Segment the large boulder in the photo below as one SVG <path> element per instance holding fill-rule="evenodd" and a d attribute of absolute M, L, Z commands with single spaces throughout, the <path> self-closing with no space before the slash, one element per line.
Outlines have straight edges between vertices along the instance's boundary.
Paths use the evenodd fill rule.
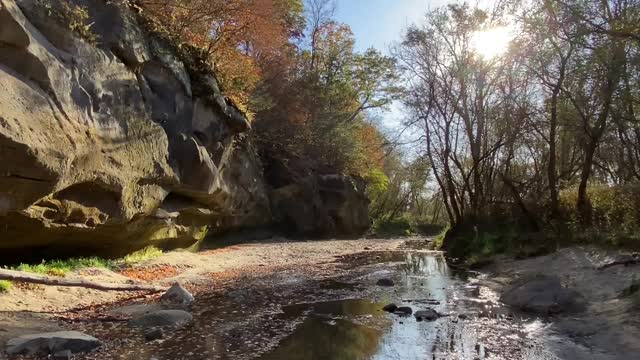
<path fill-rule="evenodd" d="M 77 252 L 125 253 L 145 246 L 176 247 L 190 245 L 203 237 L 207 229 L 214 233 L 237 227 L 254 226 L 270 221 L 270 209 L 260 163 L 255 150 L 242 134 L 250 129 L 249 121 L 221 94 L 213 74 L 191 71 L 169 42 L 144 30 L 138 16 L 123 1 L 77 0 L 88 12 L 89 34 L 76 32 L 65 17 L 77 1 L 0 0 L 0 247 L 2 256 L 11 257 L 13 250 L 70 255 Z"/>
<path fill-rule="evenodd" d="M 26 335 L 9 340 L 7 344 L 7 353 L 11 356 L 19 355 L 54 354 L 61 352 L 79 353 L 92 351 L 94 349 L 101 346 L 101 342 L 97 339 L 91 336 L 75 331 L 61 331 L 56 332 Z"/>
<path fill-rule="evenodd" d="M 312 175 L 272 191 L 271 196 L 272 211 L 276 220 L 280 223 L 285 230 L 307 235 L 342 236 L 360 236 L 370 228 L 369 208 L 369 201 L 365 193 L 365 187 L 363 182 L 352 177 L 341 175 Z"/>
<path fill-rule="evenodd" d="M 576 292 L 563 287 L 559 279 L 555 277 L 543 275 L 529 275 L 524 276 L 517 280 L 504 291 L 500 299 L 505 304 L 518 308 L 523 311 L 539 314 L 548 315 L 566 312 L 571 312 L 580 311 L 583 307 L 580 295 Z"/>

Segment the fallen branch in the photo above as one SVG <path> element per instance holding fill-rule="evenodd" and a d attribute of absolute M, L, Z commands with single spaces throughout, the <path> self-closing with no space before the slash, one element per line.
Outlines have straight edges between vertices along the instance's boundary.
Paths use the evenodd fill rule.
<path fill-rule="evenodd" d="M 125 284 L 111 284 L 82 280 L 70 279 L 53 277 L 11 270 L 0 269 L 0 280 L 7 280 L 11 281 L 37 284 L 55 286 L 80 287 L 105 291 L 138 291 L 161 292 L 167 289 L 164 287 L 149 285 Z"/>

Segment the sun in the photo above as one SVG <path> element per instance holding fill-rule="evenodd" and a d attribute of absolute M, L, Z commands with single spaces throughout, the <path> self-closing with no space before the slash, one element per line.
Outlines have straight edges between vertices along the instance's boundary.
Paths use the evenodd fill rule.
<path fill-rule="evenodd" d="M 475 52 L 485 59 L 492 59 L 502 55 L 506 52 L 513 37 L 511 29 L 506 26 L 499 26 L 501 27 L 496 27 L 482 31 L 473 32 L 471 39 L 471 44 Z"/>

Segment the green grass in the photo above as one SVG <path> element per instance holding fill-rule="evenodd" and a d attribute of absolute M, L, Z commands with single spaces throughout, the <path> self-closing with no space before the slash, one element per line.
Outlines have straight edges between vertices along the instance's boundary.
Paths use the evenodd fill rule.
<path fill-rule="evenodd" d="M 0 280 L 0 294 L 10 292 L 8 291 L 12 288 L 12 284 L 10 281 L 4 280 Z"/>
<path fill-rule="evenodd" d="M 112 269 L 116 267 L 115 261 L 94 257 L 89 258 L 74 258 L 62 260 L 57 260 L 43 261 L 38 264 L 21 264 L 14 268 L 15 270 L 39 274 L 45 274 L 57 276 L 64 276 L 66 273 L 83 268 L 94 267 Z"/>
<path fill-rule="evenodd" d="M 61 260 L 53 260 L 43 261 L 38 264 L 21 264 L 11 269 L 15 270 L 39 274 L 43 274 L 57 276 L 64 276 L 68 273 L 77 270 L 91 267 L 108 269 L 112 270 L 121 267 L 130 266 L 139 263 L 161 256 L 163 252 L 157 248 L 151 246 L 130 254 L 120 259 L 112 260 L 96 257 L 89 257 L 73 258 Z"/>
<path fill-rule="evenodd" d="M 442 249 L 446 235 L 450 228 L 449 226 L 446 226 L 439 234 L 434 237 L 433 246 L 435 250 L 439 250 Z"/>
<path fill-rule="evenodd" d="M 152 246 L 150 246 L 130 254 L 121 259 L 116 262 L 123 265 L 132 265 L 156 258 L 163 254 L 162 250 Z"/>

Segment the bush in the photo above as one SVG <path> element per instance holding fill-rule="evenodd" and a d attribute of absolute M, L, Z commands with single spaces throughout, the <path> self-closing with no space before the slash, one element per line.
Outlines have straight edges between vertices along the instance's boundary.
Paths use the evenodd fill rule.
<path fill-rule="evenodd" d="M 571 242 L 588 243 L 597 243 L 608 245 L 628 247 L 636 249 L 640 248 L 640 184 L 633 184 L 622 186 L 610 186 L 605 184 L 589 185 L 588 192 L 590 203 L 590 216 L 587 222 L 588 227 L 584 226 L 580 219 L 576 206 L 577 200 L 577 188 L 573 187 L 562 191 L 560 195 L 560 203 L 564 218 L 565 234 Z"/>
<path fill-rule="evenodd" d="M 10 292 L 8 291 L 12 288 L 12 284 L 10 281 L 4 280 L 0 280 L 0 294 Z"/>
<path fill-rule="evenodd" d="M 547 236 L 540 232 L 533 232 L 514 223 L 492 224 L 483 223 L 475 226 L 471 225 L 459 225 L 454 228 L 449 229 L 444 233 L 436 238 L 435 244 L 438 248 L 447 252 L 447 257 L 471 267 L 476 267 L 488 264 L 492 261 L 493 256 L 500 254 L 509 254 L 520 258 L 543 254 L 548 252 L 554 247 Z"/>
<path fill-rule="evenodd" d="M 376 236 L 385 237 L 406 236 L 410 236 L 414 233 L 412 227 L 410 220 L 407 216 L 403 216 L 398 218 L 389 220 L 390 219 L 380 219 L 374 222 L 373 229 Z"/>

